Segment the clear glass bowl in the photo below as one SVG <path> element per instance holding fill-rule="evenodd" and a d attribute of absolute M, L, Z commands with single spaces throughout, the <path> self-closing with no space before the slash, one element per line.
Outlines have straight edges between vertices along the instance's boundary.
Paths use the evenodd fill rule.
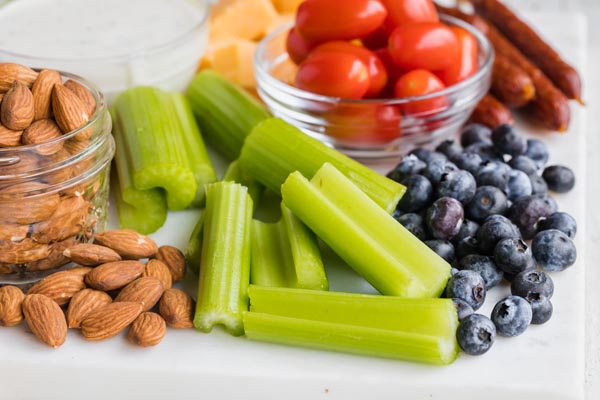
<path fill-rule="evenodd" d="M 76 243 L 88 240 L 97 231 L 104 230 L 108 209 L 108 191 L 110 162 L 114 154 L 115 146 L 111 133 L 111 119 L 102 93 L 91 83 L 75 75 L 61 72 L 64 80 L 70 79 L 79 82 L 91 92 L 96 102 L 96 112 L 85 125 L 56 139 L 38 144 L 0 149 L 0 284 L 25 284 L 33 282 L 66 266 L 70 262 L 62 254 L 64 249 Z"/>
<path fill-rule="evenodd" d="M 312 136 L 355 158 L 372 158 L 395 157 L 415 146 L 444 139 L 453 134 L 465 123 L 478 102 L 489 91 L 494 53 L 489 41 L 471 25 L 452 17 L 441 15 L 441 20 L 448 24 L 463 27 L 473 34 L 479 45 L 479 69 L 477 73 L 459 83 L 432 94 L 407 98 L 350 100 L 314 94 L 294 87 L 293 82 L 297 67 L 290 59 L 285 49 L 286 36 L 291 25 L 280 28 L 263 39 L 256 50 L 254 64 L 259 95 L 274 115 L 282 118 Z M 440 105 L 439 111 L 416 114 L 422 104 L 429 109 L 432 104 Z"/>

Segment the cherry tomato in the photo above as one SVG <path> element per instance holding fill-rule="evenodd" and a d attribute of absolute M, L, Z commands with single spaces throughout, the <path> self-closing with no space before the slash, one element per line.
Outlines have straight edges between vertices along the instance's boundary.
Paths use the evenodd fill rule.
<path fill-rule="evenodd" d="M 286 40 L 286 49 L 292 61 L 297 64 L 300 64 L 317 45 L 302 38 L 297 32 L 296 28 L 292 28 L 288 33 Z"/>
<path fill-rule="evenodd" d="M 373 97 L 379 95 L 379 94 L 387 84 L 387 72 L 385 67 L 381 60 L 371 51 L 361 46 L 343 41 L 332 41 L 323 44 L 314 49 L 310 55 L 327 52 L 353 54 L 358 57 L 368 68 L 370 81 L 370 87 L 364 97 Z"/>
<path fill-rule="evenodd" d="M 382 25 L 370 34 L 362 38 L 361 42 L 365 47 L 369 49 L 374 50 L 387 46 L 388 41 L 389 33 Z"/>
<path fill-rule="evenodd" d="M 381 0 L 388 12 L 388 17 L 395 26 L 403 25 L 408 23 L 431 22 L 439 22 L 438 14 L 432 1 L 430 0 Z"/>
<path fill-rule="evenodd" d="M 331 40 L 347 40 L 364 37 L 377 29 L 383 22 L 388 12 L 379 0 L 327 0 L 306 0 L 298 7 L 296 18 L 296 26 L 300 35 L 308 41 L 320 43 Z"/>
<path fill-rule="evenodd" d="M 331 52 L 321 52 L 323 53 L 311 55 L 300 64 L 295 80 L 296 86 L 301 89 L 314 93 L 328 96 L 353 99 L 360 99 L 366 94 L 370 86 L 370 81 L 368 69 L 358 56 L 351 54 Z"/>
<path fill-rule="evenodd" d="M 401 76 L 396 83 L 395 88 L 395 96 L 399 98 L 404 98 L 408 97 L 425 95 L 439 91 L 445 88 L 444 84 L 436 75 L 425 69 L 415 69 Z M 445 96 L 440 96 L 425 100 L 413 101 L 402 105 L 402 110 L 405 115 L 429 115 L 442 110 L 447 107 L 447 100 Z"/>
<path fill-rule="evenodd" d="M 326 134 L 338 140 L 340 143 L 353 146 L 358 145 L 379 145 L 388 143 L 401 136 L 401 117 L 399 109 L 396 106 L 375 104 L 371 105 L 360 104 L 362 105 L 341 104 L 338 108 L 332 110 L 325 116 L 330 124 L 326 128 Z"/>
<path fill-rule="evenodd" d="M 426 22 L 428 23 L 422 23 L 402 25 L 395 28 L 389 38 L 389 42 L 388 49 L 394 60 L 397 65 L 406 70 L 423 68 L 431 71 L 436 70 L 441 70 L 453 63 L 457 63 L 459 59 L 459 46 L 457 37 L 449 27 L 440 23 Z"/>
<path fill-rule="evenodd" d="M 382 98 L 390 97 L 394 97 L 394 87 L 399 77 L 409 71 L 404 71 L 399 67 L 395 63 L 386 47 L 374 51 L 374 52 L 383 64 L 386 70 L 388 79 L 387 80 L 387 84 L 381 93 Z"/>
<path fill-rule="evenodd" d="M 459 62 L 452 64 L 445 69 L 440 71 L 436 71 L 436 75 L 442 80 L 446 86 L 449 86 L 459 82 L 474 74 L 478 69 L 478 44 L 476 39 L 470 32 L 460 27 L 454 26 L 450 28 L 457 37 L 459 45 Z"/>

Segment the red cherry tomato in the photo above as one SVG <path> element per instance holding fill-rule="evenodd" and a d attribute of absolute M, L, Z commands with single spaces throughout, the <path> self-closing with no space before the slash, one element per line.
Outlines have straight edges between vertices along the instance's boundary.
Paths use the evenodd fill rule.
<path fill-rule="evenodd" d="M 292 28 L 288 33 L 286 40 L 286 49 L 292 61 L 297 64 L 300 64 L 309 54 L 317 45 L 304 39 L 298 34 L 296 29 Z"/>
<path fill-rule="evenodd" d="M 379 145 L 388 143 L 401 136 L 401 116 L 398 108 L 394 106 L 373 104 L 375 105 L 352 105 L 342 104 L 337 108 L 330 111 L 326 116 L 329 124 L 326 128 L 326 134 L 334 138 L 343 144 L 354 146 L 359 144 L 362 145 Z"/>
<path fill-rule="evenodd" d="M 374 50 L 387 46 L 388 41 L 389 33 L 382 25 L 370 34 L 362 38 L 361 42 L 365 47 L 369 49 Z"/>
<path fill-rule="evenodd" d="M 468 31 L 460 27 L 455 26 L 450 28 L 457 37 L 459 45 L 459 62 L 452 64 L 445 69 L 435 73 L 437 74 L 447 87 L 459 82 L 474 74 L 478 69 L 478 44 L 476 38 Z"/>
<path fill-rule="evenodd" d="M 401 76 L 396 83 L 394 92 L 396 97 L 401 98 L 424 95 L 436 92 L 445 88 L 443 82 L 434 74 L 427 70 L 421 69 L 415 69 Z M 442 110 L 447 107 L 447 100 L 445 96 L 441 96 L 430 99 L 415 101 L 402 105 L 402 110 L 405 115 L 429 115 Z"/>
<path fill-rule="evenodd" d="M 320 43 L 331 40 L 347 40 L 364 37 L 377 29 L 383 22 L 388 12 L 379 0 L 327 0 L 306 0 L 299 6 L 296 17 L 296 26 L 300 35 L 308 41 Z"/>
<path fill-rule="evenodd" d="M 321 52 L 323 53 L 311 55 L 301 63 L 298 69 L 295 80 L 296 86 L 301 89 L 317 94 L 328 96 L 353 99 L 360 99 L 366 94 L 370 86 L 370 81 L 368 69 L 358 56 L 351 54 L 331 52 Z"/>
<path fill-rule="evenodd" d="M 401 75 L 407 72 L 398 67 L 393 60 L 387 48 L 382 48 L 374 51 L 374 52 L 383 64 L 386 70 L 388 79 L 387 80 L 387 85 L 381 93 L 380 97 L 387 98 L 394 97 L 394 88 L 395 84 Z"/>
<path fill-rule="evenodd" d="M 323 44 L 314 49 L 311 54 L 317 54 L 327 52 L 352 54 L 358 57 L 368 68 L 370 81 L 370 87 L 364 97 L 373 97 L 379 95 L 379 94 L 387 84 L 387 72 L 383 63 L 373 52 L 361 46 L 343 41 L 332 41 Z"/>
<path fill-rule="evenodd" d="M 438 14 L 432 0 L 381 0 L 388 12 L 388 17 L 395 26 L 403 25 L 408 23 L 431 22 L 439 22 Z"/>
<path fill-rule="evenodd" d="M 457 37 L 449 27 L 440 23 L 429 23 L 422 23 L 402 25 L 395 28 L 389 38 L 389 43 L 388 48 L 396 64 L 406 70 L 414 69 L 441 70 L 453 63 L 457 63 L 459 58 L 459 46 Z"/>

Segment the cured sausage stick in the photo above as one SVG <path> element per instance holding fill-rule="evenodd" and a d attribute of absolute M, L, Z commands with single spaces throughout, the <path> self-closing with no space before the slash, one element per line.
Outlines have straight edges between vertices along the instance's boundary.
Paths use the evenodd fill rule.
<path fill-rule="evenodd" d="M 471 0 L 476 12 L 491 22 L 514 44 L 549 77 L 554 84 L 570 99 L 575 99 L 581 102 L 581 78 L 576 70 L 562 59 L 560 55 L 532 28 L 499 0 Z"/>
<path fill-rule="evenodd" d="M 491 92 L 497 99 L 508 107 L 513 108 L 518 108 L 524 106 L 534 99 L 536 93 L 534 84 L 531 77 L 522 69 L 512 63 L 505 55 L 497 53 L 495 57 L 493 66 Z"/>
<path fill-rule="evenodd" d="M 493 129 L 503 124 L 508 124 L 512 125 L 514 122 L 512 114 L 510 110 L 490 94 L 486 94 L 480 101 L 475 108 L 469 120 L 470 122 L 483 124 Z"/>

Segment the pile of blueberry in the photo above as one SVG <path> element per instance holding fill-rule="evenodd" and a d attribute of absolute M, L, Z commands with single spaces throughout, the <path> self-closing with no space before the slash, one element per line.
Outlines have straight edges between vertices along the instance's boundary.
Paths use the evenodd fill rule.
<path fill-rule="evenodd" d="M 575 263 L 576 250 L 572 241 L 577 231 L 576 221 L 569 214 L 558 211 L 557 204 L 547 192 L 566 193 L 574 187 L 575 179 L 573 172 L 567 167 L 558 165 L 546 166 L 549 156 L 546 144 L 536 139 L 527 140 L 507 124 L 493 130 L 478 124 L 465 126 L 460 138 L 460 144 L 450 140 L 442 142 L 434 151 L 424 148 L 415 148 L 386 176 L 407 186 L 407 191 L 397 206 L 394 216 L 400 223 L 454 267 L 445 292 L 446 297 L 452 298 L 457 306 L 460 323 L 457 333 L 458 343 L 467 354 L 483 354 L 491 347 L 497 334 L 504 336 L 516 336 L 524 332 L 530 324 L 544 324 L 552 315 L 553 281 L 546 272 L 561 271 Z M 486 292 L 504 279 L 511 283 L 511 295 L 498 302 L 491 313 L 491 319 L 483 315 L 473 313 L 485 302 Z"/>

